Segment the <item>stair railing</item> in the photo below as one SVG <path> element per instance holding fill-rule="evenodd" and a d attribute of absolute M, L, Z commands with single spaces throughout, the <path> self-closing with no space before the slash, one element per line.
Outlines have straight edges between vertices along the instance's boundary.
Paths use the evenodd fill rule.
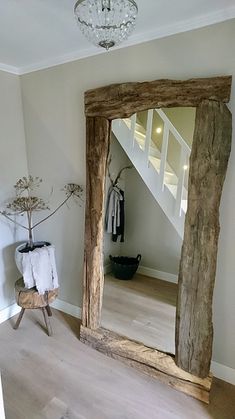
<path fill-rule="evenodd" d="M 179 169 L 176 199 L 175 208 L 175 214 L 181 216 L 182 210 L 182 201 L 183 193 L 186 171 L 188 169 L 187 164 L 191 151 L 189 146 L 172 123 L 164 112 L 160 109 L 155 109 L 156 111 L 164 122 L 163 142 L 162 146 L 160 173 L 160 183 L 162 188 L 164 188 L 164 176 L 167 159 L 167 153 L 168 149 L 169 137 L 170 133 L 172 133 L 174 137 L 180 145 L 180 164 Z M 161 170 L 162 165 L 162 172 Z"/>
<path fill-rule="evenodd" d="M 179 143 L 181 152 L 180 153 L 180 165 L 178 173 L 178 180 L 176 196 L 175 207 L 175 214 L 180 217 L 182 213 L 182 202 L 185 179 L 186 172 L 188 168 L 188 162 L 191 151 L 190 147 L 182 137 L 175 127 L 164 112 L 160 109 L 148 110 L 147 120 L 146 135 L 144 147 L 144 153 L 146 164 L 149 164 L 150 151 L 152 139 L 153 111 L 156 111 L 164 123 L 163 138 L 161 150 L 161 155 L 159 177 L 159 189 L 163 192 L 165 185 L 165 174 L 167 162 L 167 158 L 169 142 L 169 136 L 171 132 L 178 143 Z M 137 115 L 135 113 L 131 118 L 131 127 L 130 131 L 131 139 L 131 147 L 134 147 L 135 141 L 135 131 Z"/>

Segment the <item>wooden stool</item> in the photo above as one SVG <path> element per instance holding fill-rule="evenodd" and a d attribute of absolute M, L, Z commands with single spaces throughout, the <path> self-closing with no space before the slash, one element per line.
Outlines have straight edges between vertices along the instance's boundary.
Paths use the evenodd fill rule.
<path fill-rule="evenodd" d="M 52 314 L 49 304 L 55 300 L 58 295 L 58 288 L 47 292 L 43 295 L 40 295 L 35 287 L 29 289 L 25 287 L 24 282 L 22 277 L 16 281 L 15 286 L 15 292 L 16 300 L 17 304 L 21 307 L 21 311 L 14 327 L 14 329 L 18 329 L 24 313 L 26 309 L 40 309 L 42 310 L 47 330 L 48 336 L 52 336 L 52 330 L 49 318 Z"/>

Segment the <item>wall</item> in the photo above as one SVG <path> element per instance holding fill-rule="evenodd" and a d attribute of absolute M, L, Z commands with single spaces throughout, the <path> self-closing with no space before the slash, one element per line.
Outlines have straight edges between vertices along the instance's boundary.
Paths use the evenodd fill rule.
<path fill-rule="evenodd" d="M 110 154 L 111 160 L 109 170 L 112 180 L 114 180 L 119 172 L 122 168 L 131 164 L 126 154 L 118 142 L 112 134 L 110 145 Z M 120 255 L 122 251 L 123 245 L 118 239 L 117 243 L 112 241 L 112 235 L 106 232 L 104 227 L 104 266 L 107 266 L 109 263 L 109 255 Z M 119 182 L 119 186 L 125 191 L 126 183 L 126 175 L 129 174 L 125 171 L 121 174 L 121 178 Z M 106 181 L 105 209 L 107 204 L 107 195 L 111 182 L 107 174 Z"/>
<path fill-rule="evenodd" d="M 1 173 L 0 178 L 1 182 L 0 195 L 0 205 L 3 210 L 4 202 L 15 195 L 13 186 L 20 177 L 27 175 L 27 169 L 26 152 L 24 128 L 21 96 L 19 76 L 17 76 L 0 71 L 0 132 L 1 144 L 0 161 Z M 27 234 L 0 216 L 0 251 L 1 255 L 0 260 L 0 311 L 14 302 L 14 283 L 19 276 L 17 269 L 14 262 L 14 256 L 15 242 L 22 240 L 27 239 Z"/>
<path fill-rule="evenodd" d="M 136 256 L 140 253 L 142 256 L 141 265 L 145 267 L 164 272 L 178 275 L 180 257 L 182 241 L 174 228 L 152 195 L 136 170 L 132 169 L 126 176 L 126 197 L 125 201 L 126 205 L 126 240 L 121 253 L 131 256 Z"/>
<path fill-rule="evenodd" d="M 123 172 L 119 185 L 125 192 L 125 239 L 124 243 L 117 242 L 117 243 L 112 242 L 110 234 L 104 233 L 104 264 L 106 267 L 109 263 L 109 254 L 118 255 L 136 256 L 140 253 L 142 256 L 141 265 L 148 268 L 176 275 L 178 275 L 180 256 L 182 241 L 173 227 L 139 175 L 134 167 L 130 170 Z M 132 164 L 115 137 L 112 134 L 110 148 L 110 154 L 112 157 L 110 168 L 111 179 L 115 178 L 120 169 L 125 166 Z M 106 189 L 106 199 L 107 197 L 107 191 L 110 184 L 109 178 L 107 176 Z"/>
<path fill-rule="evenodd" d="M 25 75 L 21 78 L 28 152 L 30 171 L 42 176 L 57 187 L 70 179 L 85 183 L 85 124 L 83 99 L 84 91 L 103 85 L 118 82 L 150 80 L 164 78 L 182 79 L 230 74 L 235 75 L 235 55 L 231 52 L 234 50 L 235 20 L 135 46 L 119 50 Z M 234 326 L 235 310 L 235 259 L 234 255 L 235 243 L 234 201 L 235 169 L 235 147 L 233 147 L 222 199 L 221 212 L 221 231 L 218 256 L 218 267 L 215 290 L 214 307 L 214 360 L 229 367 L 235 368 L 235 330 Z M 63 255 L 63 261 L 60 265 L 61 280 L 62 284 L 61 297 L 71 303 L 81 304 L 84 214 L 81 208 L 72 208 L 69 214 L 65 208 L 53 223 L 49 223 L 45 229 L 39 231 L 38 235 L 52 239 L 59 250 L 59 257 Z M 233 85 L 230 107 L 235 119 L 235 91 Z"/>

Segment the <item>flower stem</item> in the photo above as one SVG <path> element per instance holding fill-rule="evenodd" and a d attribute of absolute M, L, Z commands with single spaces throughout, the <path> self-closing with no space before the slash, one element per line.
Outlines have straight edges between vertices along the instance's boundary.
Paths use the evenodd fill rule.
<path fill-rule="evenodd" d="M 56 213 L 70 198 L 73 195 L 71 194 L 68 196 L 67 196 L 65 200 L 51 213 L 49 215 L 38 222 L 31 228 L 32 230 L 39 225 L 48 219 Z"/>

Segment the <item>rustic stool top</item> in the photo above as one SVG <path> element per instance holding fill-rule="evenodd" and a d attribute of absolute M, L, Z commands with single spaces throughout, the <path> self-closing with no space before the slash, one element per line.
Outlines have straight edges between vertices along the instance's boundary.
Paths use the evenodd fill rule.
<path fill-rule="evenodd" d="M 36 287 L 30 288 L 31 289 L 25 288 L 24 282 L 22 277 L 16 281 L 15 286 L 16 301 L 19 306 L 26 309 L 33 309 L 46 307 L 54 301 L 58 295 L 58 289 L 51 290 L 42 295 L 39 295 L 39 294 Z"/>

